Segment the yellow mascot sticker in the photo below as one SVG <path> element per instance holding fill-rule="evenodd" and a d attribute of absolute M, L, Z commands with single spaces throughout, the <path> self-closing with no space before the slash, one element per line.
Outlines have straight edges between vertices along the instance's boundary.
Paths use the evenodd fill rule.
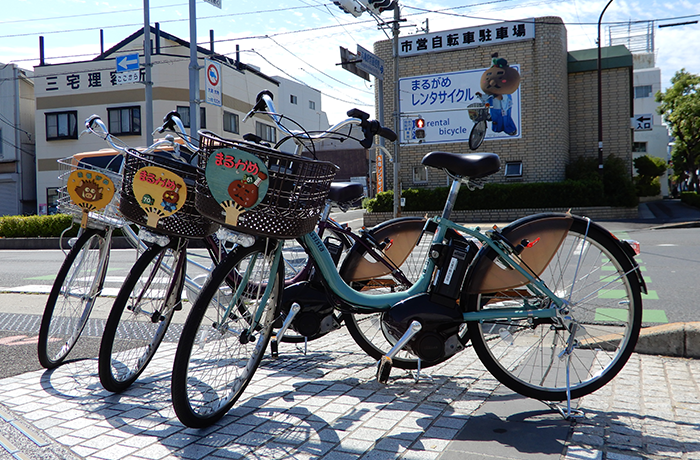
<path fill-rule="evenodd" d="M 184 205 L 187 195 L 187 191 L 184 180 L 176 174 L 166 169 L 154 166 L 148 166 L 138 170 L 133 179 L 133 192 L 140 206 L 147 213 L 147 226 L 156 228 L 158 222 L 161 218 L 170 216 L 178 211 Z"/>
<path fill-rule="evenodd" d="M 82 209 L 83 213 L 83 218 L 81 224 L 84 228 L 87 223 L 87 216 L 89 212 L 102 210 L 112 199 L 115 193 L 115 187 L 113 181 L 104 174 L 89 170 L 78 169 L 74 171 L 69 175 L 66 188 L 69 195 L 73 203 Z"/>

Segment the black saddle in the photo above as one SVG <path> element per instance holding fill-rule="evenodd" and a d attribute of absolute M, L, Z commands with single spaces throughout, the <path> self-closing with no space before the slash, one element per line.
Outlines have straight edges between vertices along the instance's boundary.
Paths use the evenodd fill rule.
<path fill-rule="evenodd" d="M 421 163 L 426 166 L 443 169 L 445 169 L 454 175 L 476 179 L 488 176 L 497 172 L 500 170 L 500 159 L 498 155 L 494 153 L 473 153 L 463 154 L 435 151 L 424 156 Z"/>
<path fill-rule="evenodd" d="M 351 182 L 332 182 L 327 199 L 337 203 L 351 203 L 363 197 L 364 191 L 362 184 Z"/>

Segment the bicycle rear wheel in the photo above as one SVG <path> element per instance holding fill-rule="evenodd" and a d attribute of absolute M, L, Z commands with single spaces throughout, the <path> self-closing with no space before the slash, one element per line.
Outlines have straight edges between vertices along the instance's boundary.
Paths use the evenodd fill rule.
<path fill-rule="evenodd" d="M 86 229 L 77 240 L 61 266 L 53 285 L 44 310 L 38 338 L 38 357 L 42 366 L 48 369 L 54 368 L 61 364 L 75 345 L 87 322 L 96 298 L 99 294 L 105 279 L 110 241 L 106 237 L 106 232 L 94 229 Z"/>
<path fill-rule="evenodd" d="M 106 323 L 99 352 L 98 369 L 101 383 L 108 391 L 121 392 L 130 386 L 146 368 L 162 341 L 170 324 L 175 309 L 181 307 L 181 296 L 185 270 L 183 264 L 186 252 L 186 242 L 176 241 L 165 247 L 153 245 L 141 255 L 127 277 L 116 298 Z"/>
<path fill-rule="evenodd" d="M 620 371 L 634 349 L 641 325 L 642 309 L 640 287 L 635 268 L 613 236 L 603 228 L 579 217 L 574 217 L 570 230 L 540 277 L 550 290 L 569 303 L 566 315 L 549 319 L 487 320 L 467 323 L 474 349 L 485 366 L 499 381 L 517 393 L 540 400 L 558 401 L 567 400 L 567 379 L 570 383 L 571 398 L 579 398 L 602 387 Z M 494 310 L 499 308 L 537 305 L 548 306 L 549 298 L 534 295 L 524 286 L 496 292 L 476 294 L 463 294 L 462 303 L 469 311 Z M 525 251 L 537 251 L 536 246 Z M 571 347 L 571 353 L 567 355 L 567 346 Z M 471 288 L 472 292 L 479 290 L 476 286 Z"/>
<path fill-rule="evenodd" d="M 264 354 L 270 339 L 273 323 L 277 315 L 283 281 L 283 269 L 281 261 L 274 270 L 275 251 L 270 248 L 272 240 L 266 239 L 258 242 L 249 248 L 239 247 L 228 255 L 221 264 L 216 267 L 193 307 L 185 323 L 175 358 L 172 376 L 172 394 L 173 406 L 180 421 L 188 427 L 199 428 L 209 426 L 224 416 L 240 397 L 253 376 Z M 256 313 L 261 313 L 255 331 L 249 331 Z M 266 289 L 269 295 L 267 302 L 263 305 Z"/>

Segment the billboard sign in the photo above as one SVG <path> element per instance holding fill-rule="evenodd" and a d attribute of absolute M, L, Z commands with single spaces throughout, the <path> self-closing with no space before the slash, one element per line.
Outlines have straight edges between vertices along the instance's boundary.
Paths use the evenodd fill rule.
<path fill-rule="evenodd" d="M 482 76 L 494 67 L 453 72 L 410 77 L 399 79 L 401 123 L 400 139 L 402 144 L 423 143 L 444 143 L 467 142 L 472 128 L 481 115 L 487 125 L 485 140 L 521 138 L 521 99 L 519 86 L 510 94 L 495 95 L 486 93 L 481 84 Z M 424 139 L 416 136 L 416 119 L 422 119 Z M 519 73 L 519 66 L 514 64 L 509 66 Z"/>

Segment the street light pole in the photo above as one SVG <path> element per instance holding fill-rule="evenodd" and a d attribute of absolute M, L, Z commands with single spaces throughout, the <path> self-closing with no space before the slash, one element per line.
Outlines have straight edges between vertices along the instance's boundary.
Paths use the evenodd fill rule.
<path fill-rule="evenodd" d="M 601 24 L 603 16 L 605 12 L 612 2 L 614 0 L 609 0 L 609 1 L 601 13 L 598 22 L 597 62 L 598 110 L 598 163 L 599 173 L 603 175 L 603 126 L 602 91 L 602 73 L 601 50 Z"/>

